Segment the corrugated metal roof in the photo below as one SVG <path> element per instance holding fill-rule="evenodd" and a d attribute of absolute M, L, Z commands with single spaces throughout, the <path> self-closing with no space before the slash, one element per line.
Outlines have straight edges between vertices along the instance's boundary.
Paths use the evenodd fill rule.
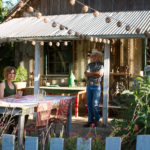
<path fill-rule="evenodd" d="M 46 39 L 52 40 L 50 39 L 75 39 L 74 33 L 77 32 L 84 35 L 91 36 L 95 36 L 101 38 L 122 38 L 145 37 L 143 32 L 147 31 L 150 32 L 150 11 L 128 11 L 126 12 L 114 12 L 100 13 L 99 17 L 94 17 L 92 13 L 76 14 L 60 15 L 46 16 L 42 16 L 42 18 L 38 19 L 35 17 L 28 17 L 16 18 L 4 23 L 0 24 L 0 36 L 1 40 L 3 39 L 10 38 L 11 40 L 16 39 L 33 39 L 37 40 Z M 59 25 L 53 29 L 52 24 L 54 21 L 67 27 L 73 31 L 72 35 L 68 35 L 68 30 L 67 29 L 63 30 L 59 30 Z M 107 23 L 106 24 L 105 19 L 108 15 L 111 19 L 111 23 Z M 116 23 L 119 21 L 123 22 L 121 27 L 117 27 Z M 135 31 L 136 27 L 141 29 L 140 34 L 137 34 Z M 126 32 L 125 27 L 126 25 L 130 25 L 130 30 Z M 47 17 L 49 21 L 48 23 L 44 23 L 43 18 Z"/>

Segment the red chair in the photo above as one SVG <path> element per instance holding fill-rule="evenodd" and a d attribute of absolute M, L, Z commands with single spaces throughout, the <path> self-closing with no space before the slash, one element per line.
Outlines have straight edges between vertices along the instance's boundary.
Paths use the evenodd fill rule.
<path fill-rule="evenodd" d="M 60 100 L 60 102 L 58 108 L 57 108 L 55 117 L 51 118 L 50 119 L 49 123 L 50 129 L 50 133 L 52 137 L 52 134 L 55 134 L 56 137 L 58 132 L 59 135 L 58 131 L 61 132 L 62 136 L 65 130 L 65 134 L 67 135 L 67 126 L 69 111 L 71 103 L 71 99 L 69 100 L 67 100 L 63 99 L 65 100 Z M 62 128 L 59 127 L 61 126 Z"/>
<path fill-rule="evenodd" d="M 36 133 L 38 133 L 36 134 L 40 137 L 41 135 L 42 137 L 45 136 L 49 135 L 48 130 L 49 132 L 49 123 L 51 111 L 53 103 L 51 102 L 40 102 L 37 107 L 36 122 L 25 126 L 25 131 L 27 135 L 31 135 L 31 133 L 33 133 L 32 135 Z"/>

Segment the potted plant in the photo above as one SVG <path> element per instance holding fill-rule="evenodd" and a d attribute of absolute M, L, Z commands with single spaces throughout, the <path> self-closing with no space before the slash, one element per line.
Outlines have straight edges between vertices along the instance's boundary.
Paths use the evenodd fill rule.
<path fill-rule="evenodd" d="M 26 87 L 27 75 L 27 71 L 23 66 L 19 66 L 16 70 L 16 72 L 15 81 L 14 79 L 16 86 L 17 84 L 17 89 L 25 88 Z"/>

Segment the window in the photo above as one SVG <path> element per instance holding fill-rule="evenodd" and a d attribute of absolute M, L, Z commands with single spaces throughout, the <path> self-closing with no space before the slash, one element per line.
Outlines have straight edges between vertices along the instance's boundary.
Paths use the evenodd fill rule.
<path fill-rule="evenodd" d="M 69 73 L 69 66 L 72 62 L 72 48 L 71 41 L 70 43 L 69 41 L 67 46 L 64 45 L 64 42 L 61 42 L 59 48 L 58 45 L 57 47 L 55 42 L 53 42 L 53 46 L 50 47 L 47 42 L 47 44 L 45 44 L 45 49 L 44 47 L 45 53 L 44 51 L 45 58 L 44 56 L 45 60 L 45 75 L 68 75 Z"/>

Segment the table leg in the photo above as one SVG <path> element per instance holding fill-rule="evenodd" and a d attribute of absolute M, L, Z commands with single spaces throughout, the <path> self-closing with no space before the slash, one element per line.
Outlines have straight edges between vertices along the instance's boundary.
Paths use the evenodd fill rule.
<path fill-rule="evenodd" d="M 67 137 L 70 136 L 71 129 L 72 117 L 72 102 L 71 102 L 69 110 L 68 120 L 67 125 Z"/>
<path fill-rule="evenodd" d="M 78 113 L 79 101 L 79 94 L 76 94 L 77 97 L 75 99 L 75 117 L 78 117 Z"/>
<path fill-rule="evenodd" d="M 19 117 L 18 128 L 18 142 L 19 150 L 23 150 L 23 144 L 24 130 L 25 116 L 24 115 L 20 115 Z"/>

